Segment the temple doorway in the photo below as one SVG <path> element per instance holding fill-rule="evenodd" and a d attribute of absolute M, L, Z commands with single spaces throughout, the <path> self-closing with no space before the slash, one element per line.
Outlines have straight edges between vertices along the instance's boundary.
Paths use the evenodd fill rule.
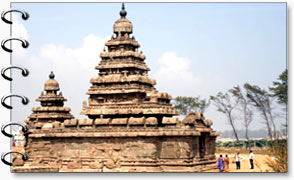
<path fill-rule="evenodd" d="M 205 153 L 206 149 L 205 150 L 206 145 L 206 141 L 205 140 L 208 134 L 209 133 L 201 133 L 201 136 L 199 138 L 199 150 L 200 158 L 204 158 Z"/>

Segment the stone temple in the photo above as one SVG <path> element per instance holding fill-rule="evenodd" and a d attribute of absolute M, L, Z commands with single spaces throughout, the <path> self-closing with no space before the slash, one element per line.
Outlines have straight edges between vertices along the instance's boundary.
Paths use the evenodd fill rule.
<path fill-rule="evenodd" d="M 37 100 L 41 102 L 41 107 L 32 108 L 33 112 L 25 121 L 29 129 L 29 133 L 26 138 L 25 152 L 31 158 L 22 164 L 17 157 L 12 172 L 197 172 L 216 167 L 215 148 L 215 140 L 218 133 L 211 128 L 212 121 L 207 119 L 199 112 L 192 112 L 181 121 L 176 116 L 180 114 L 171 104 L 172 97 L 167 93 L 158 92 L 155 87 L 156 81 L 147 76 L 149 69 L 145 62 L 146 56 L 138 50 L 140 46 L 133 35 L 133 25 L 126 17 L 127 13 L 123 6 L 119 18 L 114 24 L 113 29 L 114 33 L 109 41 L 105 43 L 106 48 L 100 55 L 101 61 L 95 68 L 98 72 L 98 76 L 90 79 L 91 86 L 87 93 L 89 101 L 84 101 L 81 114 L 86 115 L 87 119 L 75 119 L 70 112 L 70 108 L 63 107 L 66 100 L 63 96 L 52 72 L 49 76 L 49 80 L 45 83 L 44 91 Z"/>

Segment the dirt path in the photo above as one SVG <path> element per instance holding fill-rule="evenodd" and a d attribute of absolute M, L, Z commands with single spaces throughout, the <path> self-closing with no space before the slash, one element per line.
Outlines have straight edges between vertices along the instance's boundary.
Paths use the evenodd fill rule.
<path fill-rule="evenodd" d="M 229 171 L 230 172 L 265 172 L 268 170 L 269 172 L 269 167 L 267 166 L 266 161 L 269 156 L 267 155 L 262 155 L 258 154 L 254 155 L 254 169 L 250 169 L 251 165 L 250 167 L 249 159 L 248 158 L 249 154 L 242 154 L 240 155 L 244 158 L 241 162 L 241 169 L 237 170 L 236 168 L 236 164 L 232 162 L 234 158 L 234 154 L 228 154 L 229 158 L 230 158 Z M 204 171 L 207 172 L 218 172 L 218 169 L 213 169 L 215 170 Z M 219 154 L 216 154 L 217 157 L 219 157 Z M 223 156 L 225 155 L 224 153 Z"/>

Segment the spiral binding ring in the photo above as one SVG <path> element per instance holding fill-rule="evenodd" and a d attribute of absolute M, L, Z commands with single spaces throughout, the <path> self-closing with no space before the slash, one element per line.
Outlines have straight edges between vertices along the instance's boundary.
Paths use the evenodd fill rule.
<path fill-rule="evenodd" d="M 22 127 L 22 130 L 23 134 L 28 134 L 28 130 L 30 129 L 26 128 L 28 127 L 23 125 L 19 123 L 8 122 L 10 123 L 3 124 L 1 128 L 1 130 L 2 134 L 10 138 L 14 136 L 13 135 L 6 132 L 5 129 L 7 127 L 13 125 L 17 125 Z"/>
<path fill-rule="evenodd" d="M 9 41 L 16 40 L 20 41 L 22 43 L 22 47 L 24 48 L 28 48 L 29 44 L 28 41 L 25 40 L 21 38 L 6 38 L 8 39 L 3 39 L 1 43 L 1 45 L 2 49 L 10 53 L 14 52 L 13 51 L 13 50 L 6 47 L 5 44 L 5 43 Z"/>
<path fill-rule="evenodd" d="M 14 80 L 12 78 L 5 75 L 5 71 L 9 69 L 12 69 L 13 68 L 22 70 L 22 75 L 25 77 L 29 75 L 29 71 L 25 68 L 23 68 L 16 66 L 12 66 L 4 68 L 1 70 L 1 74 L 3 78 L 9 81 L 10 81 Z"/>
<path fill-rule="evenodd" d="M 22 104 L 27 105 L 29 103 L 29 99 L 26 97 L 21 95 L 11 94 L 12 95 L 7 95 L 2 97 L 1 100 L 1 104 L 8 109 L 13 109 L 13 107 L 9 105 L 6 104 L 5 101 L 8 97 L 18 97 L 22 99 Z"/>
<path fill-rule="evenodd" d="M 7 38 L 2 41 L 1 44 L 2 49 L 10 53 L 14 52 L 13 51 L 5 46 L 5 43 L 9 41 L 16 40 L 20 41 L 22 44 L 22 48 L 27 48 L 29 45 L 28 41 L 25 40 L 20 38 Z M 13 24 L 13 22 L 5 18 L 5 14 L 13 12 L 18 12 L 22 14 L 22 18 L 23 20 L 27 20 L 29 18 L 29 14 L 27 12 L 19 10 L 6 10 L 8 11 L 3 11 L 1 14 L 1 18 L 4 22 L 9 24 Z M 25 96 L 17 95 L 12 94 L 12 95 L 3 96 L 1 99 L 1 104 L 5 107 L 12 110 L 12 106 L 6 104 L 5 101 L 8 97 L 14 97 L 12 96 L 18 97 L 22 99 L 22 103 L 25 105 L 29 103 L 29 99 Z M 7 165 L 12 166 L 14 160 L 11 162 L 6 161 L 5 158 L 7 155 L 15 153 L 21 155 L 23 161 L 27 161 L 30 157 L 26 154 L 20 153 L 21 152 L 11 151 L 13 152 L 2 153 L 1 158 L 2 162 Z M 6 136 L 8 137 L 12 137 L 14 136 L 10 134 L 5 131 L 6 126 L 16 125 L 21 126 L 24 134 L 27 138 L 28 130 L 28 128 L 18 123 L 6 123 L 8 124 L 4 124 L 1 128 L 1 132 Z M 18 67 L 16 66 L 9 66 L 11 67 L 4 68 L 1 70 L 1 74 L 4 79 L 11 81 L 13 80 L 12 78 L 5 75 L 5 71 L 12 68 L 16 68 L 22 70 L 22 75 L 24 76 L 28 76 L 29 72 L 27 69 Z"/>
<path fill-rule="evenodd" d="M 22 155 L 22 159 L 23 161 L 27 161 L 29 158 L 30 157 L 26 154 L 21 153 L 19 152 L 13 151 L 11 152 L 4 153 L 1 155 L 1 159 L 4 164 L 11 166 L 13 165 L 13 163 L 6 161 L 5 158 L 7 155 L 14 153 Z"/>
<path fill-rule="evenodd" d="M 9 24 L 13 24 L 13 22 L 9 20 L 6 19 L 5 16 L 7 13 L 14 12 L 18 12 L 22 14 L 22 18 L 23 20 L 27 20 L 29 18 L 29 14 L 27 12 L 19 10 L 6 10 L 8 11 L 3 11 L 1 14 L 1 18 L 4 22 Z"/>

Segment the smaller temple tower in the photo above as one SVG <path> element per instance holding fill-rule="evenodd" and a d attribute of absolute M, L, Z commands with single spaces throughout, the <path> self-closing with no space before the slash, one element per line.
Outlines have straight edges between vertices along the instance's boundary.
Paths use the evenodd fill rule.
<path fill-rule="evenodd" d="M 72 114 L 70 113 L 71 109 L 68 107 L 63 107 L 64 103 L 67 99 L 63 97 L 61 90 L 58 94 L 59 89 L 59 84 L 54 78 L 55 76 L 52 71 L 49 76 L 49 80 L 47 80 L 44 86 L 44 91 L 42 91 L 40 97 L 35 100 L 39 101 L 41 105 L 41 107 L 36 107 L 32 108 L 33 113 L 27 118 L 25 122 L 27 123 L 29 128 L 32 129 L 44 129 L 49 128 L 55 124 L 57 127 L 57 125 L 62 123 L 65 119 L 70 119 L 74 118 Z"/>

